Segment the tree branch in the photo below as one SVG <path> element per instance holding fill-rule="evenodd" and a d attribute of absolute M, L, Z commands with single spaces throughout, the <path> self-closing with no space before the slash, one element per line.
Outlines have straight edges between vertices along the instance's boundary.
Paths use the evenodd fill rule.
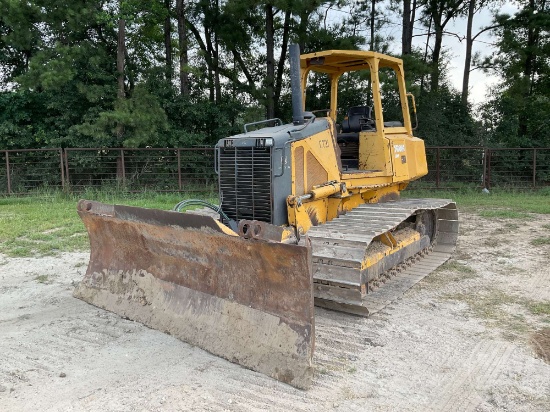
<path fill-rule="evenodd" d="M 496 24 L 489 26 L 482 29 L 474 36 L 472 37 L 472 41 L 476 41 L 474 40 L 480 35 L 485 32 L 502 26 L 502 24 Z"/>
<path fill-rule="evenodd" d="M 250 86 L 254 85 L 254 89 L 255 87 L 255 83 L 253 78 L 244 61 L 243 60 L 241 55 L 236 49 L 232 48 L 231 51 L 234 57 L 238 63 L 240 68 L 245 76 Z"/>
<path fill-rule="evenodd" d="M 242 59 L 241 55 L 235 50 L 231 50 L 249 84 L 242 83 L 235 74 L 226 68 L 222 67 L 218 67 L 219 73 L 236 84 L 239 89 L 246 91 L 256 98 L 258 98 L 258 93 L 253 79 Z M 208 53 L 207 47 L 202 38 L 198 30 L 191 22 L 187 21 L 189 29 L 193 34 L 200 48 L 204 53 L 204 55 L 207 65 L 212 68 L 213 66 L 212 56 Z"/>

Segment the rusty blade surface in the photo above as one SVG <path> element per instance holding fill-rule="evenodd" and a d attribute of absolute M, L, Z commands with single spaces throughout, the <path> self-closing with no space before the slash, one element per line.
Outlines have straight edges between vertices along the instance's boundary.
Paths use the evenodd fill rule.
<path fill-rule="evenodd" d="M 308 247 L 246 239 L 226 234 L 212 217 L 132 207 L 107 205 L 95 202 L 81 201 L 77 210 L 89 233 L 91 249 L 90 261 L 85 277 L 74 292 L 74 296 L 94 305 L 168 333 L 217 355 L 300 388 L 309 388 L 312 377 L 312 358 L 314 346 L 314 320 L 311 251 Z"/>

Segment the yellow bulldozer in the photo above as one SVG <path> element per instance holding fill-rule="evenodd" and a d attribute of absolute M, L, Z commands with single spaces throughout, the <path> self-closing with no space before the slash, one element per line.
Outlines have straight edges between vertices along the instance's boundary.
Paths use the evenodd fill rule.
<path fill-rule="evenodd" d="M 314 371 L 315 305 L 366 317 L 380 310 L 449 258 L 455 247 L 458 233 L 458 215 L 455 203 L 442 199 L 400 199 L 399 194 L 410 182 L 428 173 L 423 140 L 413 136 L 409 100 L 415 114 L 414 97 L 407 95 L 402 60 L 374 52 L 332 50 L 302 55 L 294 44 L 290 49 L 293 121 L 288 125 L 277 119 L 246 125 L 242 134 L 224 138 L 217 143 L 215 168 L 219 178 L 219 205 L 212 207 L 214 215 L 181 212 L 190 202 L 179 203 L 173 212 L 80 200 L 77 209 L 90 235 L 91 255 L 87 273 L 74 292 L 75 297 L 167 333 L 231 361 L 300 388 L 310 387 Z M 308 75 L 330 87 L 330 108 L 305 112 Z M 338 85 L 361 78 L 368 86 L 364 96 L 354 96 L 363 104 L 338 109 Z M 396 86 L 394 92 L 386 92 L 390 85 Z"/>

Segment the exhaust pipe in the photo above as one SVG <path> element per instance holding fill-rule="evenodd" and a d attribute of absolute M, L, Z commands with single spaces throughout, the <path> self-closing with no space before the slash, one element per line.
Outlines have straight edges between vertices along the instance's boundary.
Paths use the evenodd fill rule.
<path fill-rule="evenodd" d="M 304 117 L 300 73 L 300 49 L 298 44 L 291 44 L 289 48 L 290 72 L 291 82 L 292 98 L 293 120 L 293 125 L 300 125 L 304 124 Z"/>

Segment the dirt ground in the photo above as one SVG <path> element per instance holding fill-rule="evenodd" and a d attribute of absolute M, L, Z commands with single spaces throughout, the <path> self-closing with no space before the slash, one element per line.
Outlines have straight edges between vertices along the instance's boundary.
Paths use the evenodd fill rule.
<path fill-rule="evenodd" d="M 550 245 L 532 240 L 550 236 L 550 216 L 534 215 L 513 219 L 483 218 L 474 212 L 461 214 L 461 235 L 455 257 L 408 292 L 398 301 L 373 318 L 361 318 L 316 308 L 315 380 L 310 391 L 299 390 L 221 359 L 169 336 L 89 305 L 72 297 L 73 286 L 84 276 L 88 253 L 76 253 L 38 259 L 15 259 L 0 256 L 0 410 L 9 411 L 346 411 L 550 411 L 550 363 L 550 324 Z"/>

